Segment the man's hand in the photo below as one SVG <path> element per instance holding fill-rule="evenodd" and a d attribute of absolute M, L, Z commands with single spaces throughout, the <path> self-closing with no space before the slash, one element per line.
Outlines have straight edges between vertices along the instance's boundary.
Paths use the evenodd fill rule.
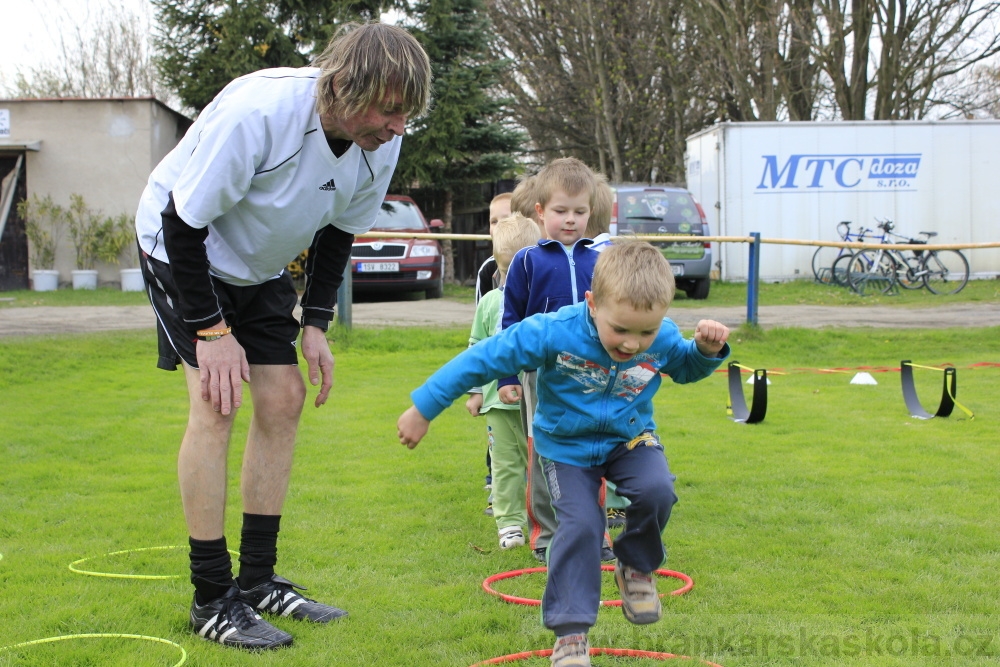
<path fill-rule="evenodd" d="M 724 325 L 716 321 L 710 320 L 700 320 L 696 327 L 694 339 L 699 352 L 706 357 L 717 357 L 719 353 L 724 347 L 729 335 L 729 329 Z"/>
<path fill-rule="evenodd" d="M 229 415 L 242 404 L 242 381 L 250 382 L 250 370 L 244 350 L 232 334 L 210 341 L 198 340 L 196 344 L 196 355 L 200 376 L 202 400 L 210 401 L 214 410 L 224 415 Z M 219 329 L 227 328 L 223 320 L 214 328 Z"/>
<path fill-rule="evenodd" d="M 523 393 L 521 385 L 516 385 L 501 386 L 498 390 L 499 399 L 505 404 L 512 405 L 518 404 Z"/>
<path fill-rule="evenodd" d="M 481 416 L 480 410 L 483 404 L 483 393 L 472 393 L 467 400 L 465 406 L 469 413 L 474 417 Z"/>
<path fill-rule="evenodd" d="M 429 427 L 430 422 L 419 412 L 415 406 L 410 406 L 399 418 L 397 422 L 397 430 L 400 443 L 405 445 L 410 449 L 415 448 L 427 431 Z"/>
<path fill-rule="evenodd" d="M 319 384 L 322 375 L 322 385 L 315 401 L 315 407 L 320 407 L 325 403 L 332 387 L 335 361 L 324 331 L 317 327 L 307 325 L 303 328 L 301 350 L 308 367 L 308 376 L 311 384 L 315 386 Z"/>

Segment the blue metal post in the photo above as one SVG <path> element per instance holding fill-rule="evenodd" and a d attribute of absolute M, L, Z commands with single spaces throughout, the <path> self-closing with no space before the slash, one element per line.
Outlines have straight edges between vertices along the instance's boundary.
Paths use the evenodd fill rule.
<path fill-rule="evenodd" d="M 758 323 L 759 279 L 760 245 L 760 232 L 753 232 L 749 234 L 754 240 L 750 243 L 749 252 L 748 281 L 747 290 L 747 322 L 755 327 Z"/>

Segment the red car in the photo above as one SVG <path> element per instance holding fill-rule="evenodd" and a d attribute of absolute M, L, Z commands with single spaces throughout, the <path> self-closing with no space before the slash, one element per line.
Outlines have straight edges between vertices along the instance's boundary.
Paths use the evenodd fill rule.
<path fill-rule="evenodd" d="M 353 288 L 354 292 L 401 292 L 424 291 L 427 298 L 440 298 L 443 293 L 443 260 L 441 244 L 436 240 L 429 239 L 359 238 L 354 241 L 351 260 Z M 414 200 L 406 196 L 387 195 L 381 207 L 372 231 L 384 232 L 425 233 L 443 227 L 443 222 L 436 218 L 428 223 Z"/>

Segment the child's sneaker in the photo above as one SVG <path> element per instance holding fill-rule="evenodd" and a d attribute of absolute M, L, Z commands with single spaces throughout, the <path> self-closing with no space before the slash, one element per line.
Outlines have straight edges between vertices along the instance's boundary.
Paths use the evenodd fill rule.
<path fill-rule="evenodd" d="M 652 573 L 644 573 L 634 568 L 624 565 L 618 560 L 615 567 L 615 579 L 622 598 L 622 608 L 624 616 L 631 622 L 635 624 L 648 624 L 656 622 L 662 617 L 662 607 Z"/>
<path fill-rule="evenodd" d="M 589 642 L 586 634 L 565 635 L 557 638 L 550 660 L 552 667 L 590 667 L 591 663 L 589 655 Z"/>
<path fill-rule="evenodd" d="M 499 531 L 499 547 L 504 550 L 525 545 L 525 541 L 523 533 L 521 528 L 517 526 L 505 527 Z"/>

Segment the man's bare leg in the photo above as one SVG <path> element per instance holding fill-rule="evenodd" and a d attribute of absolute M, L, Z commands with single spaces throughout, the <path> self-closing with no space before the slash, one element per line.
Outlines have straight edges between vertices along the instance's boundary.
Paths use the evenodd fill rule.
<path fill-rule="evenodd" d="M 243 463 L 241 481 L 244 510 L 248 514 L 269 515 L 281 515 L 290 477 L 296 435 L 306 393 L 300 369 L 296 366 L 251 365 L 253 411 Z"/>
<path fill-rule="evenodd" d="M 202 399 L 201 394 L 199 371 L 183 363 L 189 398 L 189 419 L 178 456 L 178 475 L 183 506 L 190 537 L 199 540 L 214 540 L 222 537 L 224 533 L 224 515 L 227 489 L 226 464 L 230 435 L 235 413 L 225 416 L 213 410 L 211 403 Z"/>
<path fill-rule="evenodd" d="M 307 621 L 324 623 L 346 616 L 346 611 L 304 597 L 295 590 L 295 585 L 274 573 L 277 556 L 277 537 L 281 513 L 286 495 L 291 471 L 296 433 L 306 394 L 306 388 L 299 368 L 295 366 L 255 366 L 251 367 L 251 391 L 254 411 L 243 461 L 241 485 L 244 506 L 243 527 L 241 535 L 239 584 L 243 596 L 259 610 Z"/>

